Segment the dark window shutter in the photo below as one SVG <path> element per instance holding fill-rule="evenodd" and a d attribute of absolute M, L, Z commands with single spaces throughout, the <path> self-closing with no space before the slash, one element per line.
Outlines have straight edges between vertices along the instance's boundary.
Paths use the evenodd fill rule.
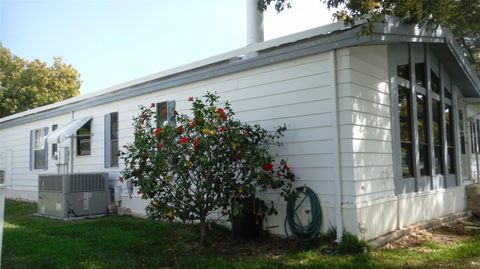
<path fill-rule="evenodd" d="M 44 141 L 44 170 L 48 170 L 48 144 L 46 138 Z M 44 130 L 44 135 L 46 136 L 48 133 L 48 127 L 45 127 Z"/>
<path fill-rule="evenodd" d="M 30 133 L 30 146 L 29 163 L 29 167 L 30 171 L 33 171 L 33 167 L 34 167 L 33 163 L 34 159 L 34 151 L 33 144 L 34 134 L 34 130 L 31 130 Z"/>
<path fill-rule="evenodd" d="M 111 116 L 110 114 L 106 114 L 105 116 L 104 114 L 104 167 L 106 168 L 110 168 L 111 166 L 111 120 Z"/>

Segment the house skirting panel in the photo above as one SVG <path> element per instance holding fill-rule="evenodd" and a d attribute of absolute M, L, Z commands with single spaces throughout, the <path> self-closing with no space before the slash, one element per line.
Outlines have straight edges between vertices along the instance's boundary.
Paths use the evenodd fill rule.
<path fill-rule="evenodd" d="M 401 196 L 399 198 L 398 212 L 399 216 L 399 226 L 400 228 L 417 223 L 447 215 L 464 211 L 466 207 L 466 195 L 464 186 L 460 186 L 458 187 L 438 190 L 429 192 L 412 194 Z"/>
<path fill-rule="evenodd" d="M 465 189 L 463 185 L 457 187 L 426 192 L 401 195 L 388 199 L 384 199 L 364 205 L 357 209 L 358 218 L 357 222 L 358 228 L 357 233 L 359 237 L 365 240 L 373 239 L 398 229 L 418 223 L 448 215 L 465 211 L 466 207 Z"/>
<path fill-rule="evenodd" d="M 5 197 L 8 199 L 22 200 L 23 201 L 36 202 L 38 199 L 38 191 L 18 190 L 6 189 Z"/>

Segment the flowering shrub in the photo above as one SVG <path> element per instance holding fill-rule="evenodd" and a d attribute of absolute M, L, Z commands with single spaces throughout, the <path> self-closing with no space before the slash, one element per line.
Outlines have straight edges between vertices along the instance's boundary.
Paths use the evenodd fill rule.
<path fill-rule="evenodd" d="M 269 152 L 269 147 L 274 144 L 281 145 L 278 141 L 286 130 L 285 126 L 277 128 L 273 133 L 269 133 L 259 125 L 251 125 L 243 123 L 233 118 L 234 114 L 227 101 L 223 107 L 219 106 L 217 95 L 209 93 L 201 99 L 188 98 L 192 105 L 191 116 L 175 114 L 175 125 L 159 122 L 160 115 L 156 115 L 154 103 L 149 107 L 140 107 L 140 113 L 134 120 L 134 141 L 124 146 L 121 156 L 125 163 L 121 179 L 130 180 L 138 189 L 143 198 L 149 201 L 146 211 L 151 218 L 169 220 L 177 219 L 183 221 L 199 221 L 201 228 L 201 242 L 204 242 L 208 215 L 215 212 L 232 217 L 239 208 L 231 208 L 232 201 L 255 197 L 258 193 L 277 189 L 286 200 L 292 194 L 291 183 L 295 177 L 284 159 L 274 165 L 274 158 Z M 272 214 L 276 212 L 272 202 L 257 209 L 259 214 Z"/>

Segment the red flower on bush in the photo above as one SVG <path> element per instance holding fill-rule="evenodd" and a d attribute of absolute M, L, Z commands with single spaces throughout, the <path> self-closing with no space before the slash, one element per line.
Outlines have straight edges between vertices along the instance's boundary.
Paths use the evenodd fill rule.
<path fill-rule="evenodd" d="M 123 176 L 119 176 L 119 181 L 122 182 L 123 182 L 124 178 Z"/>
<path fill-rule="evenodd" d="M 218 108 L 216 111 L 218 117 L 223 120 L 227 120 L 228 118 L 228 117 L 225 112 L 223 108 Z"/>
<path fill-rule="evenodd" d="M 179 134 L 185 133 L 184 132 L 185 130 L 183 126 L 181 125 L 177 127 L 177 130 Z"/>
<path fill-rule="evenodd" d="M 198 138 L 195 138 L 193 143 L 194 145 L 194 149 L 197 150 L 201 142 L 201 138 L 197 137 Z"/>
<path fill-rule="evenodd" d="M 268 171 L 272 171 L 273 169 L 273 164 L 271 163 L 265 163 L 263 166 L 263 170 Z"/>
<path fill-rule="evenodd" d="M 153 108 L 157 105 L 155 103 L 151 103 L 150 107 Z"/>
<path fill-rule="evenodd" d="M 283 169 L 288 172 L 289 170 L 290 172 L 290 169 L 288 165 L 286 164 L 284 164 Z"/>
<path fill-rule="evenodd" d="M 277 189 L 286 200 L 294 193 L 291 188 L 295 175 L 287 170 L 284 160 L 275 161 L 267 146 L 276 143 L 282 137 L 287 127 L 279 127 L 273 132 L 269 132 L 260 126 L 240 122 L 232 115 L 235 115 L 228 102 L 220 103 L 218 96 L 210 93 L 200 98 L 186 96 L 191 109 L 189 113 L 175 116 L 172 109 L 157 108 L 160 115 L 155 115 L 154 108 L 150 108 L 148 104 L 140 107 L 141 111 L 134 120 L 134 138 L 121 153 L 121 157 L 126 161 L 122 172 L 123 180 L 128 181 L 141 192 L 139 196 L 149 200 L 147 214 L 156 219 L 191 221 L 199 222 L 203 229 L 207 223 L 203 222 L 211 212 L 218 212 L 223 216 L 234 217 L 238 208 L 231 207 L 231 199 L 253 196 L 257 193 Z M 274 204 L 266 202 L 264 206 L 254 210 L 257 215 L 270 215 L 275 213 Z M 165 117 L 161 116 L 161 112 L 168 113 L 169 120 L 175 119 L 175 124 L 164 124 Z M 201 186 L 202 188 L 186 188 L 186 186 Z M 205 234 L 200 239 L 205 243 Z M 221 186 L 217 181 L 221 177 Z M 203 155 L 205 149 L 209 153 Z"/>
<path fill-rule="evenodd" d="M 179 140 L 179 144 L 183 145 L 184 144 L 188 143 L 189 142 L 189 138 L 188 137 L 184 137 Z"/>

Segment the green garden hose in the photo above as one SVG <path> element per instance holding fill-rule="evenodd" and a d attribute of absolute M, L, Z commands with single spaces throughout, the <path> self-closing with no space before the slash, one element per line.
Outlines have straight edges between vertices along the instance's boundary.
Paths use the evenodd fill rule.
<path fill-rule="evenodd" d="M 288 201 L 287 206 L 287 212 L 285 222 L 285 231 L 288 237 L 289 235 L 287 227 L 287 222 L 294 237 L 300 240 L 304 241 L 313 240 L 318 236 L 322 222 L 322 213 L 319 201 L 314 191 L 310 188 L 303 186 L 296 189 L 297 193 L 303 193 L 304 195 L 303 199 L 301 199 L 299 203 L 296 202 L 300 199 L 298 195 L 294 200 Z M 297 213 L 304 208 L 302 206 L 306 200 L 307 196 L 309 198 L 310 206 L 310 212 L 311 216 L 308 223 L 304 224 L 301 222 L 300 218 Z"/>

